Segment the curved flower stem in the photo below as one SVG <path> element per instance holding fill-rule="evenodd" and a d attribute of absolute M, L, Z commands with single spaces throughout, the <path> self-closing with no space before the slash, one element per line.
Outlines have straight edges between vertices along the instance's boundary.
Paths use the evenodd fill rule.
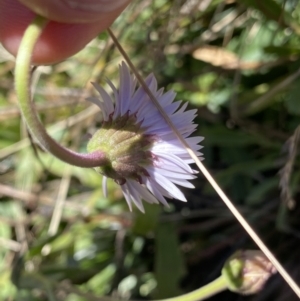
<path fill-rule="evenodd" d="M 15 75 L 15 86 L 20 108 L 24 119 L 33 136 L 35 137 L 42 147 L 61 160 L 72 165 L 82 167 L 97 167 L 105 163 L 106 159 L 104 154 L 99 151 L 87 154 L 77 153 L 68 149 L 63 147 L 50 137 L 41 123 L 38 117 L 34 106 L 31 100 L 30 81 L 31 56 L 36 43 L 48 21 L 44 17 L 37 16 L 28 27 L 25 32 L 19 48 L 16 60 Z"/>
<path fill-rule="evenodd" d="M 199 301 L 204 300 L 218 293 L 227 289 L 228 287 L 227 283 L 224 277 L 222 275 L 216 279 L 208 284 L 196 290 L 186 294 L 179 296 L 171 298 L 159 300 L 154 300 L 157 301 Z"/>

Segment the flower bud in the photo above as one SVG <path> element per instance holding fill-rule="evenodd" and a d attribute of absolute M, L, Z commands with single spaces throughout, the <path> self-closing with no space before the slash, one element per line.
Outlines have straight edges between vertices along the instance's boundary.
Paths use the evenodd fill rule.
<path fill-rule="evenodd" d="M 257 250 L 250 250 L 242 251 L 238 251 L 229 258 L 225 264 L 222 270 L 222 276 L 226 279 L 229 290 L 245 295 L 255 294 L 262 290 L 266 282 L 272 275 L 276 273 L 276 269 L 268 259 L 261 251 Z"/>

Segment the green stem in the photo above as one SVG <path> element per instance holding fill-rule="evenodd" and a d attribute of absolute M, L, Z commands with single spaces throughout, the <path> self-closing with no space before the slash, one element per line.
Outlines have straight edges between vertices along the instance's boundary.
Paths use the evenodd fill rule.
<path fill-rule="evenodd" d="M 49 295 L 52 289 L 59 288 L 86 298 L 90 300 L 114 301 L 118 301 L 120 299 L 115 298 L 100 296 L 102 297 L 96 297 L 87 293 L 84 293 L 80 290 L 75 286 L 70 289 L 70 287 L 56 283 L 38 274 L 28 273 L 25 277 L 21 277 L 19 286 L 25 288 L 31 288 L 30 284 L 35 283 L 35 287 L 43 287 Z M 177 297 L 159 300 L 152 300 L 155 301 L 199 301 L 204 300 L 218 293 L 227 289 L 226 281 L 221 275 L 220 277 L 208 284 L 192 292 Z"/>
<path fill-rule="evenodd" d="M 196 290 L 186 294 L 172 298 L 157 300 L 155 301 L 199 301 L 204 300 L 218 293 L 227 289 L 228 287 L 227 283 L 225 278 L 221 275 L 221 276 L 208 284 Z"/>
<path fill-rule="evenodd" d="M 45 149 L 63 161 L 72 165 L 83 167 L 97 167 L 102 165 L 105 163 L 106 159 L 103 153 L 99 151 L 87 154 L 80 154 L 63 147 L 50 137 L 41 123 L 39 119 L 31 98 L 30 83 L 30 77 L 31 59 L 34 48 L 37 41 L 48 21 L 44 17 L 37 16 L 28 27 L 25 32 L 19 48 L 16 60 L 15 73 L 15 86 L 20 108 L 24 119 L 26 122 L 29 129 L 32 134 L 42 146 Z"/>

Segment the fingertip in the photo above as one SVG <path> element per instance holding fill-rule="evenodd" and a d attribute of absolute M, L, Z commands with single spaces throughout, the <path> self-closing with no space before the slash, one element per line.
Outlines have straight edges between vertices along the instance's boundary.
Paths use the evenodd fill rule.
<path fill-rule="evenodd" d="M 50 21 L 45 28 L 35 47 L 32 58 L 32 63 L 37 65 L 52 64 L 60 61 L 76 53 L 80 50 L 99 33 L 107 28 L 117 17 L 121 13 L 122 9 L 108 13 L 106 13 L 100 21 L 82 24 L 69 24 Z M 21 4 L 16 0 L 0 0 L 0 40 L 5 48 L 14 55 L 16 55 L 18 50 L 19 45 L 25 30 L 30 23 L 34 19 L 35 14 Z"/>

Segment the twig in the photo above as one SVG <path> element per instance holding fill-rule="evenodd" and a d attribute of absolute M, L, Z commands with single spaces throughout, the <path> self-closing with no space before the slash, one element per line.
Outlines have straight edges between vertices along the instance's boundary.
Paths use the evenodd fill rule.
<path fill-rule="evenodd" d="M 1 248 L 9 249 L 10 250 L 15 252 L 19 252 L 21 249 L 21 244 L 19 242 L 12 240 L 1 237 L 0 238 L 0 244 Z"/>
<path fill-rule="evenodd" d="M 294 81 L 300 76 L 300 67 L 297 71 L 290 75 L 281 82 L 275 86 L 273 88 L 263 95 L 249 104 L 244 110 L 242 113 L 244 114 L 242 115 L 250 115 L 254 114 L 268 106 L 273 100 L 272 97 L 278 93 L 280 91 L 284 89 Z"/>
<path fill-rule="evenodd" d="M 50 223 L 48 231 L 48 236 L 52 236 L 56 235 L 61 219 L 64 206 L 69 188 L 71 175 L 72 166 L 68 165 L 67 165 L 62 178 L 59 189 L 52 217 Z"/>
<path fill-rule="evenodd" d="M 14 202 L 12 207 L 14 216 L 13 217 L 16 221 L 15 225 L 14 225 L 16 236 L 18 242 L 20 247 L 18 251 L 20 255 L 21 254 L 24 254 L 28 249 L 28 245 L 26 233 L 26 229 L 25 224 L 20 220 L 24 220 L 24 216 L 25 214 L 23 208 L 19 202 Z"/>
<path fill-rule="evenodd" d="M 7 185 L 0 184 L 0 195 L 4 195 L 24 202 L 29 206 L 35 206 L 39 203 L 42 203 L 43 205 L 52 206 L 55 202 L 55 200 L 49 197 L 41 195 L 36 195 L 32 193 L 19 190 Z M 83 205 L 75 204 L 74 202 L 66 201 L 64 205 L 70 209 L 76 210 L 79 212 L 88 212 L 88 208 L 87 207 Z"/>
<path fill-rule="evenodd" d="M 300 125 L 299 125 L 294 132 L 294 133 L 287 142 L 288 152 L 288 156 L 286 164 L 283 167 L 279 172 L 280 176 L 280 180 L 279 185 L 281 189 L 281 198 L 284 204 L 286 204 L 289 208 L 293 208 L 295 204 L 295 202 L 293 199 L 292 194 L 289 187 L 290 178 L 292 173 L 294 162 L 297 154 L 298 146 L 300 138 Z"/>
<path fill-rule="evenodd" d="M 38 112 L 47 111 L 53 109 L 62 108 L 60 107 L 69 106 L 78 103 L 78 99 L 70 99 L 71 96 L 65 96 L 69 98 L 64 99 L 60 99 L 57 101 L 52 102 L 48 102 L 36 105 L 36 109 Z M 20 111 L 17 106 L 11 106 L 7 107 L 1 108 L 0 113 L 0 121 L 3 121 L 11 118 L 20 116 Z"/>

